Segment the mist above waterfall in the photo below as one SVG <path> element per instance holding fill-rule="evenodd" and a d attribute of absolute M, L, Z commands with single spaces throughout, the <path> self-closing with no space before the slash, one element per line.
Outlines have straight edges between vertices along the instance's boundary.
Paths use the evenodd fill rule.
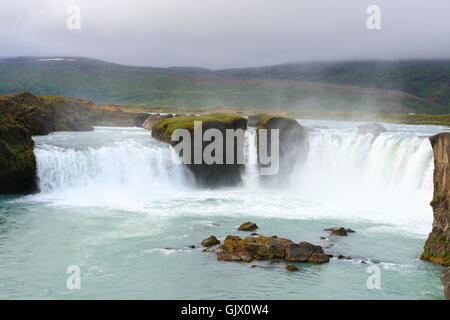
<path fill-rule="evenodd" d="M 217 188 L 196 188 L 189 171 L 171 161 L 173 151 L 170 146 L 152 139 L 149 132 L 141 129 L 98 128 L 93 132 L 71 133 L 61 132 L 42 137 L 35 137 L 37 144 L 35 151 L 37 157 L 40 194 L 32 196 L 33 200 L 49 201 L 55 205 L 88 206 L 108 206 L 142 211 L 161 216 L 174 214 L 170 207 L 181 205 L 183 209 L 176 214 L 197 215 L 249 215 L 295 219 L 310 219 L 323 218 L 373 221 L 403 228 L 422 234 L 429 232 L 432 219 L 431 207 L 433 162 L 431 145 L 419 127 L 392 125 L 397 131 L 383 133 L 377 137 L 356 134 L 356 124 L 342 122 L 320 121 L 330 125 L 341 124 L 336 128 L 317 128 L 308 135 L 310 149 L 305 158 L 294 165 L 294 171 L 282 178 L 283 183 L 275 185 L 261 181 L 258 168 L 254 161 L 256 156 L 255 129 L 249 129 L 246 134 L 246 167 L 241 184 L 235 187 Z M 309 120 L 306 125 L 314 125 L 315 121 Z"/>

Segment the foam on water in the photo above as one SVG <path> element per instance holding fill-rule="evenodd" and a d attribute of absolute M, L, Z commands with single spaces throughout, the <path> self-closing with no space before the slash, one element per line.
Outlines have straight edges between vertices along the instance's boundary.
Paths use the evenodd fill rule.
<path fill-rule="evenodd" d="M 353 132 L 344 132 L 334 133 L 328 131 L 310 134 L 310 149 L 306 162 L 298 165 L 295 173 L 291 177 L 291 185 L 298 190 L 299 195 L 304 195 L 319 207 L 330 210 L 330 216 L 353 218 L 357 217 L 419 229 L 423 225 L 422 232 L 428 232 L 432 219 L 431 209 L 429 203 L 432 197 L 433 187 L 432 175 L 433 171 L 432 149 L 428 139 L 409 134 L 388 132 L 382 134 L 376 138 L 370 135 L 358 135 Z"/>
<path fill-rule="evenodd" d="M 283 186 L 274 188 L 259 183 L 259 171 L 256 165 L 247 164 L 242 185 L 234 188 L 214 189 L 195 189 L 188 171 L 170 160 L 173 155 L 171 147 L 150 138 L 149 133 L 138 129 L 97 128 L 93 133 L 56 133 L 46 137 L 38 137 L 35 152 L 37 157 L 39 182 L 41 193 L 33 198 L 59 204 L 78 206 L 115 206 L 138 210 L 149 211 L 153 214 L 166 215 L 181 214 L 212 216 L 216 214 L 270 216 L 294 219 L 318 219 L 322 218 L 355 219 L 374 221 L 425 234 L 430 230 L 432 215 L 429 205 L 432 195 L 433 158 L 429 140 L 415 132 L 386 132 L 375 138 L 370 135 L 357 135 L 355 128 L 322 129 L 309 133 L 310 150 L 305 161 L 297 163 L 294 172 L 287 177 Z M 256 158 L 255 129 L 249 129 L 246 134 L 246 158 L 253 164 Z"/>
<path fill-rule="evenodd" d="M 355 122 L 301 121 L 308 126 L 323 125 L 331 127 L 310 132 L 310 150 L 304 162 L 297 161 L 294 171 L 278 185 L 261 181 L 257 166 L 246 166 L 242 184 L 235 187 L 210 189 L 196 188 L 189 173 L 181 166 L 174 165 L 171 160 L 172 152 L 170 146 L 152 139 L 148 131 L 136 128 L 96 128 L 94 132 L 60 132 L 34 138 L 41 192 L 31 196 L 0 200 L 2 249 L 0 253 L 0 298 L 43 299 L 103 299 L 279 299 L 281 291 L 286 299 L 442 299 L 442 285 L 439 279 L 440 268 L 419 260 L 427 233 L 431 227 L 432 211 L 429 205 L 432 193 L 433 152 L 426 136 L 446 130 L 442 127 L 426 126 L 385 125 L 388 131 L 376 138 L 356 135 Z M 256 263 L 263 268 L 252 268 L 247 264 L 218 262 L 213 253 L 202 252 L 201 248 L 188 249 L 189 244 L 198 247 L 201 240 L 214 233 L 221 241 L 229 234 L 245 235 L 237 230 L 238 224 L 249 220 L 257 222 L 259 234 L 283 236 L 297 242 L 306 241 L 321 245 L 331 253 L 353 257 L 357 260 L 334 259 L 327 265 L 301 264 L 302 272 L 293 274 L 285 271 L 284 264 L 272 264 L 262 261 Z M 380 266 L 382 270 L 382 290 L 367 290 L 367 265 L 361 263 L 361 259 Z M 65 286 L 67 280 L 66 267 L 75 264 L 82 269 L 82 290 L 67 290 Z M 328 240 L 320 240 L 328 234 L 322 228 L 342 225 L 357 230 L 352 236 Z M 246 156 L 252 163 L 256 156 L 255 129 L 246 132 L 248 148 Z"/>

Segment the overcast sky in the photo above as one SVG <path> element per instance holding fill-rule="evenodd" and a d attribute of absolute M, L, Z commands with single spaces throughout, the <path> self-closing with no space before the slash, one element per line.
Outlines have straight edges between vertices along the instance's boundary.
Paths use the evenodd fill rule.
<path fill-rule="evenodd" d="M 366 59 L 450 58 L 450 0 L 183 0 L 0 0 L 0 57 L 15 56 L 84 56 L 125 64 L 155 66 L 174 66 L 187 65 L 220 68 L 266 65 L 298 61 Z M 381 7 L 381 30 L 369 31 L 366 25 L 368 5 L 374 5 Z M 66 25 L 68 16 L 67 7 L 74 4 L 81 8 L 81 30 L 69 30 Z"/>

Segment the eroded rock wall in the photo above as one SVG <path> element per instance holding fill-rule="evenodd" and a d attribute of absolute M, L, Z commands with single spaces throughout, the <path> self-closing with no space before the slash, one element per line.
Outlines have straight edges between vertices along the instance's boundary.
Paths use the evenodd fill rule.
<path fill-rule="evenodd" d="M 425 244 L 423 253 L 421 259 L 446 266 L 450 266 L 450 162 L 450 133 L 440 133 L 430 138 L 434 156 L 434 190 L 433 199 L 430 203 L 433 209 L 433 213 L 434 217 L 432 230 Z"/>
<path fill-rule="evenodd" d="M 236 115 L 216 113 L 217 114 L 208 114 L 200 116 L 186 116 L 170 118 L 158 121 L 153 127 L 152 136 L 157 139 L 174 146 L 179 143 L 171 140 L 171 136 L 174 131 L 178 129 L 185 129 L 190 132 L 191 146 L 191 156 L 190 163 L 183 163 L 192 173 L 198 186 L 207 186 L 234 185 L 242 181 L 241 174 L 246 165 L 238 163 L 237 158 L 238 153 L 243 154 L 244 150 L 244 145 L 238 145 L 237 141 L 229 146 L 234 146 L 234 161 L 230 164 L 226 164 L 227 150 L 227 144 L 232 142 L 224 139 L 222 154 L 222 163 L 207 164 L 203 158 L 199 163 L 195 163 L 194 154 L 195 154 L 194 147 L 195 143 L 194 134 L 194 121 L 201 122 L 202 131 L 204 132 L 209 129 L 215 129 L 219 130 L 224 138 L 226 137 L 226 129 L 238 130 L 237 129 L 247 130 L 247 119 Z M 209 141 L 202 141 L 201 151 L 202 155 L 205 149 L 210 143 Z"/>
<path fill-rule="evenodd" d="M 34 148 L 33 135 L 43 135 L 56 131 L 86 131 L 93 130 L 93 125 L 118 126 L 141 126 L 149 114 L 132 113 L 117 111 L 110 111 L 100 108 L 88 100 L 53 96 L 38 96 L 25 92 L 19 92 L 4 95 L 0 95 L 0 194 L 17 193 L 29 193 L 37 190 L 36 173 L 36 161 L 33 150 Z"/>

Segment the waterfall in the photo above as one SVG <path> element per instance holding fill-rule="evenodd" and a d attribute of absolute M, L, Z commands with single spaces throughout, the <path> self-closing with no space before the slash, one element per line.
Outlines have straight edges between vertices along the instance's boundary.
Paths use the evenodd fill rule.
<path fill-rule="evenodd" d="M 386 132 L 375 138 L 371 135 L 359 135 L 354 131 L 320 130 L 309 135 L 310 147 L 306 161 L 298 164 L 295 171 L 289 178 L 289 185 L 302 195 L 313 201 L 320 202 L 334 212 L 341 210 L 349 217 L 357 211 L 363 210 L 367 214 L 386 215 L 381 220 L 398 224 L 420 224 L 426 221 L 431 225 L 432 211 L 428 203 L 432 200 L 433 186 L 433 171 L 434 167 L 432 149 L 428 138 L 399 132 Z"/>
<path fill-rule="evenodd" d="M 171 160 L 174 151 L 166 144 L 153 142 L 149 134 L 141 135 L 136 138 L 134 130 L 125 133 L 106 129 L 101 129 L 97 132 L 85 133 L 73 133 L 67 138 L 68 133 L 57 133 L 44 137 L 35 138 L 37 143 L 34 151 L 37 161 L 39 187 L 42 195 L 46 195 L 77 198 L 81 202 L 85 199 L 94 199 L 104 197 L 105 202 L 117 200 L 127 201 L 174 191 L 189 186 L 192 182 L 192 178 L 187 170 L 182 166 L 174 164 Z M 120 135 L 110 141 L 108 132 L 113 135 Z M 59 138 L 55 144 L 54 138 Z"/>
<path fill-rule="evenodd" d="M 192 177 L 186 168 L 172 162 L 173 150 L 167 145 L 151 138 L 149 132 L 139 129 L 114 129 L 96 128 L 95 132 L 77 133 L 57 133 L 42 137 L 35 137 L 39 184 L 41 193 L 37 196 L 41 199 L 65 199 L 67 204 L 110 205 L 155 201 L 168 204 L 177 194 L 182 199 L 193 199 L 197 197 L 221 197 L 226 194 L 238 202 L 245 198 L 246 207 L 237 207 L 249 213 L 264 213 L 263 207 L 274 214 L 283 208 L 282 215 L 286 217 L 312 218 L 316 217 L 337 218 L 359 218 L 401 225 L 424 226 L 423 234 L 431 227 L 432 213 L 429 203 L 433 193 L 433 162 L 432 149 L 428 139 L 412 132 L 385 132 L 375 138 L 371 135 L 358 135 L 355 129 L 322 129 L 310 132 L 308 137 L 310 148 L 305 159 L 298 162 L 289 176 L 283 177 L 281 186 L 261 185 L 256 158 L 255 128 L 250 128 L 246 133 L 246 158 L 248 163 L 243 175 L 243 184 L 234 188 L 218 191 L 194 189 Z M 233 208 L 222 208 L 223 212 L 231 212 Z"/>
<path fill-rule="evenodd" d="M 245 149 L 246 169 L 243 176 L 244 184 L 245 188 L 253 189 L 258 186 L 259 168 L 257 162 L 257 157 L 256 134 L 256 128 L 249 128 L 246 132 L 245 141 Z"/>

